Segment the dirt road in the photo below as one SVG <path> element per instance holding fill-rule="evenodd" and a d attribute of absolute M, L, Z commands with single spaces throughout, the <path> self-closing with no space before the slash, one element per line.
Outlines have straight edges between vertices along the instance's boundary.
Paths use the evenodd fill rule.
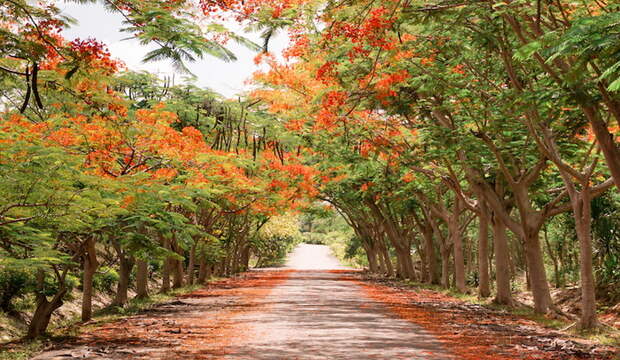
<path fill-rule="evenodd" d="M 352 359 L 452 359 L 434 337 L 410 322 L 397 318 L 384 307 L 365 296 L 358 285 L 344 278 L 341 271 L 345 269 L 331 254 L 327 247 L 318 245 L 300 245 L 290 256 L 285 269 L 256 271 L 242 278 L 220 282 L 142 314 L 89 329 L 79 336 L 67 339 L 34 358 L 40 360 L 79 358 L 84 359 Z"/>
<path fill-rule="evenodd" d="M 540 326 L 534 322 L 505 312 L 466 302 L 442 293 L 426 289 L 405 287 L 396 280 L 364 278 L 363 274 L 342 266 L 331 254 L 327 247 L 314 245 L 300 245 L 290 256 L 285 268 L 251 271 L 236 277 L 213 282 L 201 289 L 139 314 L 111 322 L 83 326 L 79 335 L 55 341 L 46 351 L 33 359 L 39 360 L 82 359 L 145 359 L 308 360 L 328 359 L 491 360 L 616 360 L 617 349 L 573 341 L 565 335 Z"/>
<path fill-rule="evenodd" d="M 263 299 L 264 310 L 241 315 L 239 320 L 251 325 L 248 330 L 249 335 L 243 343 L 233 347 L 226 359 L 434 359 L 451 359 L 434 337 L 412 323 L 397 318 L 381 305 L 367 298 L 356 284 L 343 278 L 342 273 L 328 269 L 346 269 L 331 254 L 327 246 L 315 245 L 301 245 L 291 255 L 286 267 L 294 270 L 283 283 L 274 288 L 270 295 Z"/>

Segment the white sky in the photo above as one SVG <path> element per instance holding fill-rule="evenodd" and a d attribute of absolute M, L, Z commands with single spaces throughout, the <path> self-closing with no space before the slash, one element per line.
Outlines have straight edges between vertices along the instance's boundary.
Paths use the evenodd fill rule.
<path fill-rule="evenodd" d="M 140 45 L 135 39 L 123 40 L 131 34 L 119 32 L 122 26 L 122 15 L 108 12 L 99 4 L 90 4 L 82 5 L 70 2 L 58 4 L 64 13 L 76 19 L 79 23 L 64 31 L 64 37 L 70 40 L 78 37 L 84 39 L 91 37 L 105 43 L 113 56 L 125 62 L 128 68 L 132 70 L 144 70 L 161 75 L 171 75 L 175 72 L 167 61 L 143 63 L 140 61 L 150 48 Z M 196 85 L 209 88 L 227 97 L 231 98 L 250 88 L 245 83 L 258 68 L 253 61 L 256 53 L 230 41 L 228 48 L 237 56 L 238 60 L 228 63 L 211 57 L 207 57 L 188 66 L 193 74 L 197 76 Z M 270 40 L 270 51 L 279 55 L 289 42 L 285 34 L 280 34 Z M 258 44 L 262 43 L 257 32 L 244 35 Z M 179 79 L 184 75 L 176 73 L 175 79 Z M 240 27 L 230 29 L 239 32 Z"/>

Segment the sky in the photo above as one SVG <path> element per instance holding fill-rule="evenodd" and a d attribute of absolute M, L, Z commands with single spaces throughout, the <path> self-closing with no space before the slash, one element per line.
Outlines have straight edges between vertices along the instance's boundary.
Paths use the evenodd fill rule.
<path fill-rule="evenodd" d="M 175 79 L 182 79 L 185 74 L 175 73 L 170 63 L 165 61 L 144 63 L 141 60 L 147 52 L 153 48 L 140 45 L 135 39 L 124 40 L 131 34 L 119 32 L 122 27 L 122 15 L 106 11 L 104 7 L 99 4 L 83 4 L 69 3 L 60 3 L 59 6 L 63 13 L 76 19 L 78 23 L 65 31 L 64 36 L 69 40 L 76 38 L 94 38 L 106 44 L 113 56 L 123 61 L 130 70 L 145 70 L 162 76 L 175 74 Z M 190 71 L 198 77 L 195 81 L 197 86 L 209 88 L 228 98 L 232 98 L 250 88 L 245 82 L 259 68 L 253 61 L 256 53 L 232 42 L 227 46 L 238 57 L 237 61 L 227 63 L 216 58 L 208 57 L 189 64 Z M 288 42 L 286 35 L 280 33 L 270 40 L 270 51 L 278 55 L 287 46 Z M 257 33 L 245 33 L 246 37 L 260 44 L 262 43 Z M 240 33 L 242 28 L 234 23 L 230 30 Z"/>

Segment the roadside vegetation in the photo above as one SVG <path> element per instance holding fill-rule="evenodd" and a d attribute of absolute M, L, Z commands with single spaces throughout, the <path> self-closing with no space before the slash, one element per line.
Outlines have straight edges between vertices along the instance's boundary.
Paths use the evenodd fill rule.
<path fill-rule="evenodd" d="M 63 308 L 77 302 L 82 322 L 92 319 L 98 294 L 111 293 L 110 303 L 124 308 L 132 297 L 143 298 L 245 271 L 251 266 L 275 266 L 298 241 L 327 244 L 348 264 L 363 266 L 372 276 L 435 287 L 514 311 L 526 308 L 541 319 L 564 321 L 568 330 L 617 338 L 620 308 L 620 14 L 618 4 L 599 0 L 478 2 L 375 0 L 328 1 L 318 0 L 104 0 L 105 9 L 125 18 L 122 31 L 153 49 L 143 61 L 166 60 L 188 77 L 182 81 L 127 69 L 98 39 L 65 39 L 64 30 L 72 24 L 52 1 L 7 0 L 0 3 L 0 310 L 13 322 L 25 324 L 17 335 L 33 340 L 45 334 Z M 194 85 L 187 63 L 208 57 L 232 62 L 237 58 L 227 47 L 232 41 L 255 51 L 260 70 L 252 76 L 252 90 L 232 101 Z M 261 45 L 225 28 L 232 20 L 262 35 Z M 287 33 L 291 43 L 278 57 L 270 52 L 270 39 L 278 33 Z"/>

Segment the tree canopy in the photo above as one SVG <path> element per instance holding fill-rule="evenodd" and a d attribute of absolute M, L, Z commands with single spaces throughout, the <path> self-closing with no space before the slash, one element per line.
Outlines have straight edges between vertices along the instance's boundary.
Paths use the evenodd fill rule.
<path fill-rule="evenodd" d="M 233 62 L 237 57 L 226 46 L 232 41 L 257 51 L 256 61 L 267 66 L 253 77 L 254 90 L 234 101 L 188 82 L 178 84 L 146 72 L 132 72 L 97 39 L 66 39 L 62 33 L 74 20 L 64 16 L 53 1 L 6 0 L 0 4 L 0 245 L 0 273 L 24 273 L 37 304 L 28 335 L 35 338 L 46 330 L 52 314 L 78 282 L 82 293 L 82 319 L 92 317 L 93 281 L 102 265 L 119 267 L 115 305 L 124 306 L 134 271 L 137 297 L 149 296 L 149 279 L 161 279 L 161 291 L 203 281 L 212 274 L 229 275 L 249 268 L 253 255 L 261 265 L 278 261 L 298 239 L 296 212 L 329 203 L 355 232 L 346 251 L 364 253 L 369 271 L 468 291 L 476 286 L 481 297 L 494 296 L 496 303 L 514 305 L 512 282 L 523 270 L 537 313 L 560 312 L 552 300 L 547 269 L 553 267 L 555 285 L 560 287 L 570 273 L 581 286 L 580 328 L 597 327 L 596 295 L 611 296 L 609 285 L 620 279 L 617 207 L 620 184 L 620 150 L 618 143 L 620 96 L 617 5 L 596 0 L 578 3 L 566 1 L 446 2 L 387 0 L 320 1 L 316 0 L 101 0 L 108 10 L 122 15 L 127 34 L 154 48 L 143 61 L 169 60 L 178 72 L 189 73 L 187 63 L 209 57 Z M 256 44 L 224 27 L 232 19 L 262 34 L 263 44 Z M 270 53 L 269 41 L 277 33 L 286 33 L 291 40 L 281 59 Z M 17 293 L 6 291 L 0 304 L 7 311 Z"/>

